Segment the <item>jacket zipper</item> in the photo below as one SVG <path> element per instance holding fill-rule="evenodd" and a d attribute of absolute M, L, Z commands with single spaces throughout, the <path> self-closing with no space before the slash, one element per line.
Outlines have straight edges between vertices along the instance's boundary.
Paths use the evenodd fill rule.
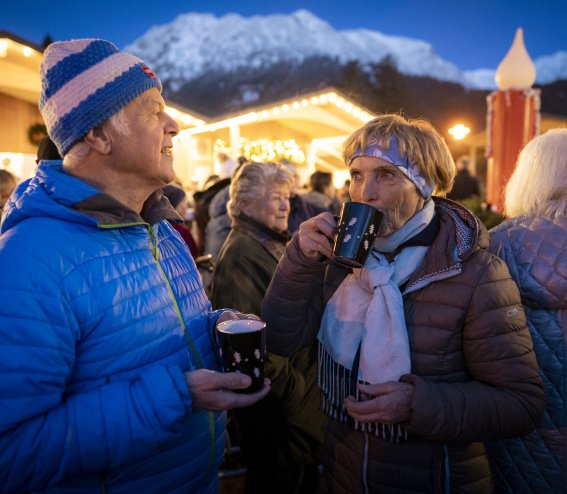
<path fill-rule="evenodd" d="M 159 260 L 158 240 L 150 224 L 146 224 L 148 229 L 153 256 L 168 289 L 185 336 L 188 343 L 199 368 L 203 368 L 202 362 L 186 328 L 176 299 L 168 279 Z M 209 411 L 210 446 L 209 465 L 209 469 L 212 468 L 214 461 L 214 439 L 215 435 L 214 424 L 214 413 Z"/>
<path fill-rule="evenodd" d="M 187 330 L 180 311 L 179 306 L 172 289 L 170 283 L 160 262 L 160 254 L 158 246 L 158 240 L 152 227 L 149 223 L 143 222 L 132 222 L 134 223 L 107 225 L 99 225 L 100 228 L 108 229 L 132 226 L 144 226 L 148 229 L 150 244 L 150 250 L 162 277 L 165 282 L 183 331 L 185 337 L 195 360 L 199 368 L 204 368 L 203 364 Z M 214 465 L 214 439 L 215 435 L 214 412 L 209 411 L 210 446 L 209 465 L 209 470 Z"/>

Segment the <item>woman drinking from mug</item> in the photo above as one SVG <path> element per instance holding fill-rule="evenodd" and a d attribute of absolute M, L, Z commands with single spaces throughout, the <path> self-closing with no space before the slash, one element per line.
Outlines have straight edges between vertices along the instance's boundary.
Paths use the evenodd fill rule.
<path fill-rule="evenodd" d="M 265 376 L 272 381 L 271 393 L 256 405 L 232 415 L 241 433 L 241 444 L 246 464 L 246 493 L 275 493 L 290 494 L 315 491 L 319 476 L 317 468 L 318 454 L 322 444 L 326 418 L 319 410 L 319 395 L 316 382 L 316 347 L 300 349 L 288 358 L 267 354 Z M 272 276 L 289 240 L 288 225 L 290 188 L 294 179 L 290 171 L 283 165 L 272 163 L 247 163 L 237 171 L 230 185 L 230 198 L 227 207 L 233 226 L 221 250 L 213 277 L 211 301 L 214 307 L 232 307 L 244 313 L 260 314 L 261 303 Z"/>
<path fill-rule="evenodd" d="M 444 194 L 450 189 L 456 167 L 443 139 L 428 122 L 408 120 L 398 115 L 382 115 L 367 123 L 346 140 L 343 155 L 351 176 L 350 193 L 353 200 L 374 206 L 384 214 L 372 251 L 361 269 L 347 268 L 330 261 L 336 221 L 328 212 L 304 222 L 282 258 L 264 300 L 262 315 L 268 326 L 268 349 L 284 356 L 317 340 L 319 345 L 319 380 L 324 410 L 329 418 L 324 447 L 323 491 L 337 493 L 461 492 L 490 493 L 491 479 L 483 441 L 519 435 L 532 430 L 544 406 L 543 391 L 519 294 L 504 262 L 487 252 L 488 233 L 476 216 L 457 204 L 432 194 Z"/>

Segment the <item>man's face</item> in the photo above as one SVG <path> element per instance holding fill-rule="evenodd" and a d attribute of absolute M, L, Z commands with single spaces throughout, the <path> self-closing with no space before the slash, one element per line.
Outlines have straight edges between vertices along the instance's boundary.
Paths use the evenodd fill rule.
<path fill-rule="evenodd" d="M 384 215 L 378 235 L 383 238 L 397 230 L 411 218 L 424 205 L 424 201 L 414 184 L 395 166 L 380 158 L 361 156 L 354 159 L 350 166 L 351 181 L 350 186 L 350 194 L 353 201 L 369 204 L 382 211 Z"/>
<path fill-rule="evenodd" d="M 112 144 L 111 155 L 114 155 L 114 164 L 117 169 L 132 176 L 132 186 L 153 187 L 157 189 L 173 181 L 175 177 L 173 166 L 172 139 L 179 131 L 178 123 L 164 111 L 164 100 L 157 89 L 153 88 L 142 94 L 124 107 L 124 114 L 129 130 L 128 135 L 121 135 L 108 124 L 108 129 L 112 136 Z"/>

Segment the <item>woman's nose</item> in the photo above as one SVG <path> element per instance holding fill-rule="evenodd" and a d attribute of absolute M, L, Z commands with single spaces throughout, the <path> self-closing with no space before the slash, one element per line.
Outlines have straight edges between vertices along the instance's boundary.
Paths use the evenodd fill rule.
<path fill-rule="evenodd" d="M 361 192 L 361 202 L 371 202 L 377 199 L 378 193 L 378 188 L 376 183 L 370 180 L 365 180 L 362 185 Z"/>

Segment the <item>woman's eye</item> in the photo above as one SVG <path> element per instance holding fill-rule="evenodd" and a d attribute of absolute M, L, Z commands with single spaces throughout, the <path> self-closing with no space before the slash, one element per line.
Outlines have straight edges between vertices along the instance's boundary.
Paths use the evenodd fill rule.
<path fill-rule="evenodd" d="M 381 172 L 378 175 L 380 179 L 385 179 L 387 180 L 395 178 L 395 173 L 391 171 L 385 170 Z"/>

